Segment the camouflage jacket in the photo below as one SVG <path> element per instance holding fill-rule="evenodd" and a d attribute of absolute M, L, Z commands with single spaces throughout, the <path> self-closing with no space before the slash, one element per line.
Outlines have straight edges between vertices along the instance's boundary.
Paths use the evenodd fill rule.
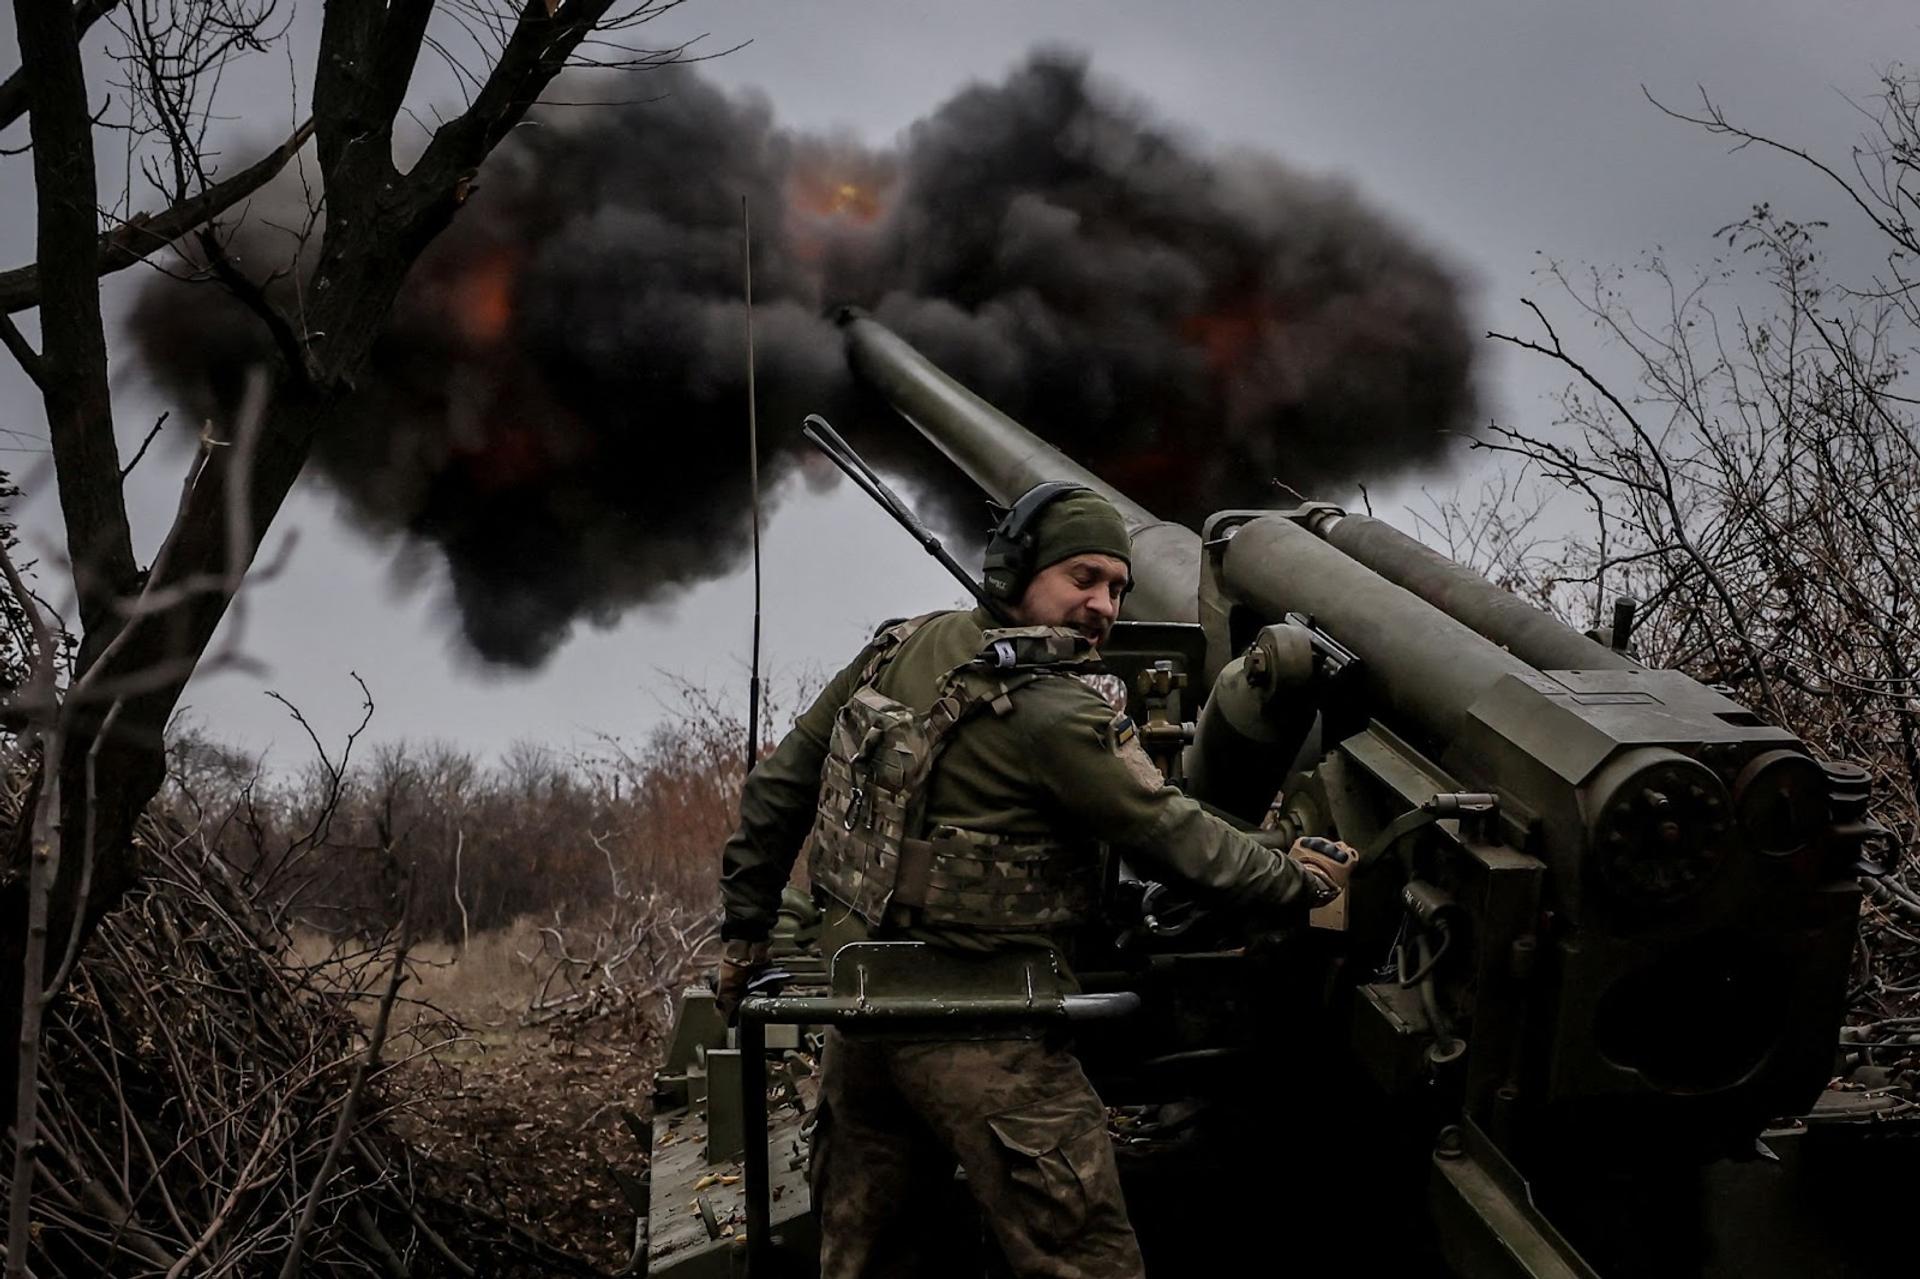
<path fill-rule="evenodd" d="M 1068 834 L 1106 842 L 1137 868 L 1209 898 L 1257 908 L 1287 905 L 1303 892 L 1303 876 L 1294 863 L 1212 815 L 1161 779 L 1101 693 L 1077 679 L 1048 678 L 1017 691 L 1011 715 L 975 717 L 955 730 L 927 785 L 925 821 L 984 833 L 1042 839 Z M 726 938 L 765 937 L 800 849 L 814 822 L 834 718 L 857 688 L 871 655 L 870 647 L 834 677 L 772 753 L 752 772 L 742 792 L 740 826 L 724 849 L 722 882 Z M 946 674 L 978 653 L 991 619 L 979 609 L 936 616 L 908 638 L 874 683 L 878 691 L 922 713 L 931 707 Z M 1060 936 L 918 927 L 905 936 L 970 951 L 1062 943 Z"/>

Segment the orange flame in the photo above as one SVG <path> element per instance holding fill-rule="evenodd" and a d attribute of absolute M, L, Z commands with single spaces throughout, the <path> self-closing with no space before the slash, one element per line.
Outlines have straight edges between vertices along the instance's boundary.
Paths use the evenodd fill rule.
<path fill-rule="evenodd" d="M 509 250 L 499 250 L 483 257 L 454 281 L 449 292 L 448 305 L 451 320 L 462 337 L 475 346 L 494 346 L 506 337 L 513 318 L 513 299 L 519 263 L 517 254 Z"/>
<path fill-rule="evenodd" d="M 1256 294 L 1248 294 L 1232 300 L 1211 311 L 1189 316 L 1181 325 L 1182 336 L 1199 346 L 1205 354 L 1209 367 L 1216 373 L 1225 373 L 1241 366 L 1279 321 L 1269 301 Z"/>
<path fill-rule="evenodd" d="M 804 175 L 796 173 L 789 196 L 793 209 L 820 218 L 845 218 L 861 224 L 871 223 L 879 216 L 882 206 L 881 194 L 875 187 L 822 174 Z"/>

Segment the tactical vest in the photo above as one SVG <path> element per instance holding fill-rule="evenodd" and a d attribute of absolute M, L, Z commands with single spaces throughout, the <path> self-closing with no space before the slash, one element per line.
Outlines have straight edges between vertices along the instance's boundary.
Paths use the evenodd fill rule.
<path fill-rule="evenodd" d="M 1089 641 L 1068 629 L 1035 627 L 985 631 L 979 655 L 945 675 L 934 706 L 924 715 L 878 691 L 874 682 L 911 635 L 936 613 L 897 624 L 881 633 L 855 693 L 837 715 L 822 776 L 818 815 L 808 841 L 811 882 L 876 929 L 901 924 L 955 925 L 984 930 L 1052 930 L 1086 921 L 1096 907 L 1101 876 L 1100 850 L 1094 843 L 999 836 L 945 825 L 923 830 L 926 793 L 934 765 L 954 730 L 975 714 L 1009 715 L 1018 690 L 1041 679 L 1071 677 L 1095 661 Z"/>

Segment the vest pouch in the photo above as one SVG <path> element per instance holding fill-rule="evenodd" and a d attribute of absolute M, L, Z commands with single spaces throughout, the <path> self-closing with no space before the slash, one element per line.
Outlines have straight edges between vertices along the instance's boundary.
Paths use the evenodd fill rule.
<path fill-rule="evenodd" d="M 924 714 L 880 692 L 873 681 L 924 618 L 888 628 L 858 687 L 836 716 L 822 773 L 818 814 L 806 848 L 812 885 L 875 929 L 902 922 L 1009 931 L 1056 930 L 1080 925 L 1097 910 L 1102 868 L 1100 849 L 1091 841 L 1002 836 L 946 826 L 922 834 L 927 785 L 945 738 L 975 713 L 1013 714 L 1015 692 L 1038 679 L 1088 674 L 1095 655 L 1085 636 L 1051 627 L 985 631 L 979 656 L 947 673 L 933 706 Z"/>
<path fill-rule="evenodd" d="M 1097 912 L 1104 865 L 1098 844 L 994 835 L 947 826 L 936 826 L 925 840 L 909 839 L 904 842 L 896 903 L 914 908 L 917 922 L 990 931 L 1063 930 L 1083 923 Z"/>
<path fill-rule="evenodd" d="M 814 884 L 876 928 L 885 919 L 899 877 L 900 847 L 915 818 L 923 780 L 931 764 L 933 741 L 926 719 L 869 686 L 858 689 L 836 718 L 823 771 L 818 815 L 809 842 L 809 872 Z"/>

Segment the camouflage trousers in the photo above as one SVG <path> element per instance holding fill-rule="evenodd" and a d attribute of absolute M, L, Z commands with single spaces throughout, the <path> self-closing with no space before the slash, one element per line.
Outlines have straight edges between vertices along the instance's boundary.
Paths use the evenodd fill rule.
<path fill-rule="evenodd" d="M 870 1039 L 829 1031 L 823 1069 L 820 1122 L 814 1139 L 813 1200 L 821 1221 L 821 1279 L 870 1279 L 931 1273 L 940 1267 L 922 1252 L 943 1233 L 926 1224 L 951 1189 L 955 1164 L 964 1170 L 966 1185 L 1015 1276 L 1054 1279 L 1137 1279 L 1145 1273 L 1123 1200 L 1104 1107 L 1073 1054 L 1039 1040 L 917 1043 Z"/>

